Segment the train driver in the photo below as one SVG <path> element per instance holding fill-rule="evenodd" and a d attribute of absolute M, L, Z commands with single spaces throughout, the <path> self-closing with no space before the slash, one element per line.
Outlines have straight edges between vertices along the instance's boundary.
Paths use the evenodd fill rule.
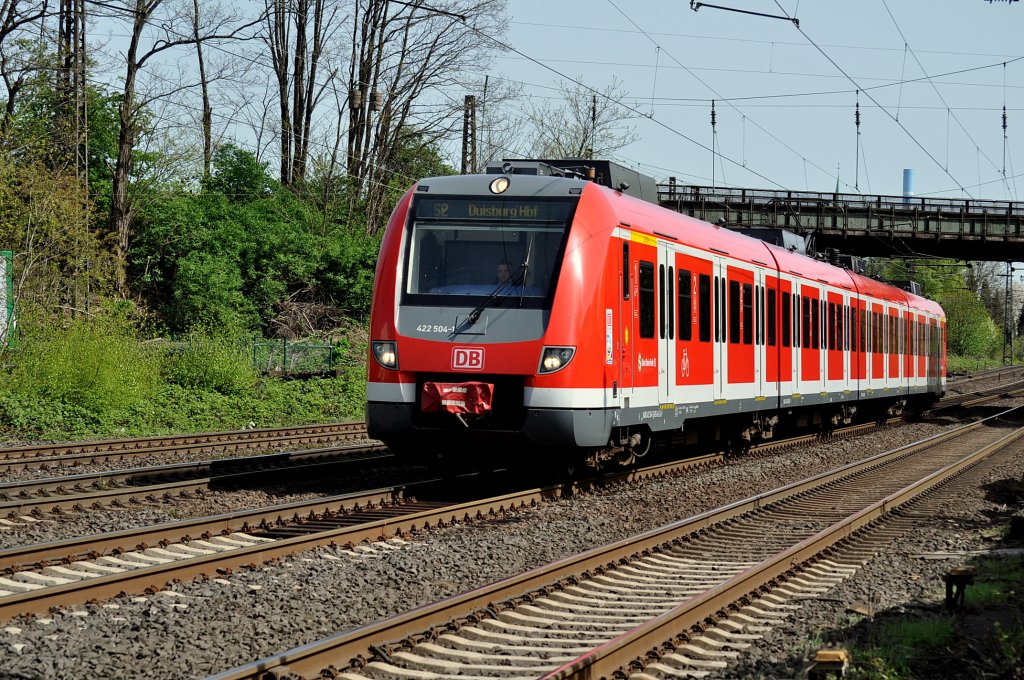
<path fill-rule="evenodd" d="M 509 265 L 506 261 L 499 261 L 497 265 L 496 282 L 499 286 L 502 286 L 508 284 L 511 278 L 511 273 Z"/>

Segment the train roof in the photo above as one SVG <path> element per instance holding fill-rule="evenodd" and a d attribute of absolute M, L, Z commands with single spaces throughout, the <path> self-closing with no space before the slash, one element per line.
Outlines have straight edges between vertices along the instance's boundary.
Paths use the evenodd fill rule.
<path fill-rule="evenodd" d="M 916 310 L 941 316 L 945 314 L 937 302 L 913 294 L 891 285 L 722 227 L 633 198 L 603 187 L 596 188 L 607 196 L 619 219 L 634 229 L 658 237 L 659 233 L 673 236 L 683 242 L 706 251 L 723 252 L 730 256 L 752 263 L 765 263 L 774 258 L 780 272 L 799 276 L 804 279 L 823 283 L 909 306 Z"/>

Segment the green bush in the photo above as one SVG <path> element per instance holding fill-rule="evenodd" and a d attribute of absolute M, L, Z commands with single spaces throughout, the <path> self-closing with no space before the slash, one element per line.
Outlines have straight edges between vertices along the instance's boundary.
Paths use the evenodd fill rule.
<path fill-rule="evenodd" d="M 212 391 L 226 395 L 238 395 L 249 389 L 256 381 L 257 377 L 250 353 L 250 343 L 245 340 L 194 335 L 168 352 L 165 359 L 164 372 L 167 382 L 191 389 Z"/>
<path fill-rule="evenodd" d="M 73 321 L 67 328 L 33 327 L 31 323 L 23 325 L 13 366 L 5 391 L 16 419 L 27 413 L 24 409 L 26 399 L 61 404 L 88 412 L 100 422 L 113 422 L 117 415 L 146 400 L 155 393 L 159 382 L 159 357 L 145 346 L 139 344 L 128 322 L 114 317 L 101 316 L 90 319 Z"/>

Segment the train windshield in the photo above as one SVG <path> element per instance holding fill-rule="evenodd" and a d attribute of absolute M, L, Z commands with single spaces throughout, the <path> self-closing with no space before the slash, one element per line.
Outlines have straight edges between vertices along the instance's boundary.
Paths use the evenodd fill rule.
<path fill-rule="evenodd" d="M 403 303 L 416 305 L 475 306 L 485 301 L 488 306 L 521 306 L 525 308 L 541 308 L 549 306 L 560 266 L 568 229 L 578 199 L 507 198 L 421 197 L 413 204 L 413 223 L 408 243 Z"/>

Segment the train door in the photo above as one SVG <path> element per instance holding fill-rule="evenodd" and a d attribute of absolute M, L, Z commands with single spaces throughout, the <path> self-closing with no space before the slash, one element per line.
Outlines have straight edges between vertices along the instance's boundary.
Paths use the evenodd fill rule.
<path fill-rule="evenodd" d="M 620 403 L 628 408 L 630 399 L 633 395 L 634 373 L 633 367 L 635 360 L 632 335 L 634 324 L 636 297 L 634 289 L 636 281 L 635 260 L 631 259 L 629 235 L 622 240 L 621 281 L 620 279 L 618 327 L 613 329 L 619 351 L 618 362 L 618 391 L 621 399 Z"/>
<path fill-rule="evenodd" d="M 791 347 L 789 348 L 792 383 L 791 393 L 796 394 L 801 394 L 802 375 L 801 352 L 802 341 L 801 332 L 801 310 L 800 287 L 799 283 L 795 278 L 791 285 L 791 312 L 790 316 L 791 328 Z"/>
<path fill-rule="evenodd" d="M 676 295 L 675 284 L 675 267 L 673 247 L 669 243 L 658 242 L 658 288 L 659 312 L 658 331 L 659 335 L 658 352 L 658 391 L 660 403 L 674 403 L 674 390 L 676 382 L 675 363 L 675 333 L 677 324 L 675 317 L 675 299 Z"/>
<path fill-rule="evenodd" d="M 761 269 L 755 269 L 754 274 L 754 381 L 755 398 L 765 396 L 766 368 L 767 359 L 765 329 L 766 324 L 765 303 L 765 272 Z"/>
<path fill-rule="evenodd" d="M 718 256 L 713 256 L 712 261 L 714 312 L 713 328 L 714 348 L 712 357 L 714 366 L 713 375 L 713 397 L 716 403 L 720 402 L 725 399 L 726 372 L 728 363 L 728 346 L 726 330 L 726 267 L 722 258 Z"/>

